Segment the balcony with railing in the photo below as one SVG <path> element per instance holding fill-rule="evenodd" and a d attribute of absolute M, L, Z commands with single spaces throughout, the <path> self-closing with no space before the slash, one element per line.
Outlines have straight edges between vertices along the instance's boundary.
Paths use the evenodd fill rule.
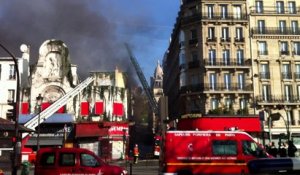
<path fill-rule="evenodd" d="M 214 60 L 213 61 L 208 58 L 207 58 L 205 59 L 204 60 L 204 65 L 207 67 L 229 67 L 227 68 L 232 67 L 234 68 L 239 67 L 251 67 L 252 63 L 250 59 L 246 59 L 246 61 L 244 60 L 231 59 L 229 60 L 223 61 L 223 58 L 219 58 Z"/>
<path fill-rule="evenodd" d="M 239 91 L 246 91 L 250 92 L 253 91 L 253 87 L 252 84 L 238 83 L 207 83 L 205 84 L 204 85 L 204 91 L 214 92 L 219 91 L 221 91 L 223 93 L 237 93 Z"/>
<path fill-rule="evenodd" d="M 290 95 L 289 96 L 283 95 L 259 95 L 261 96 L 257 96 L 255 97 L 256 103 L 257 101 L 259 105 L 261 103 L 265 104 L 269 104 L 268 103 L 273 105 L 274 104 L 279 104 L 286 103 L 291 104 L 295 103 L 300 104 L 300 96 Z"/>
<path fill-rule="evenodd" d="M 282 56 L 286 55 L 290 55 L 290 52 L 287 50 L 283 50 L 285 51 L 279 51 L 279 55 Z"/>
<path fill-rule="evenodd" d="M 259 78 L 262 79 L 270 79 L 270 72 L 260 72 L 259 74 Z"/>
<path fill-rule="evenodd" d="M 293 79 L 292 78 L 292 73 L 290 72 L 282 72 L 281 75 L 282 79 L 289 80 Z"/>
<path fill-rule="evenodd" d="M 237 43 L 244 43 L 245 42 L 245 38 L 234 38 L 234 42 Z"/>
<path fill-rule="evenodd" d="M 257 55 L 260 56 L 264 56 L 268 55 L 268 51 L 266 50 L 261 50 L 257 52 Z"/>
<path fill-rule="evenodd" d="M 248 84 L 232 83 L 200 83 L 198 84 L 183 86 L 180 88 L 180 93 L 193 92 L 201 92 L 206 91 L 206 93 L 229 93 L 240 93 L 238 92 L 247 93 L 252 93 L 253 89 L 253 88 L 252 84 Z"/>
<path fill-rule="evenodd" d="M 283 8 L 279 8 L 276 6 L 266 6 L 258 7 L 252 6 L 254 7 L 250 7 L 250 12 L 252 15 L 255 14 L 259 15 L 266 14 L 270 15 L 271 14 L 277 15 L 284 14 L 299 15 L 300 13 L 300 6 L 296 7 L 289 7 Z"/>
<path fill-rule="evenodd" d="M 266 27 L 262 28 L 256 27 L 251 29 L 251 33 L 255 35 L 300 35 L 300 30 L 298 28 L 288 27 L 283 27 L 285 28 L 279 27 Z"/>
<path fill-rule="evenodd" d="M 221 37 L 220 40 L 221 43 L 227 42 L 230 43 L 231 42 L 231 38 L 229 37 L 223 38 L 225 37 Z"/>
<path fill-rule="evenodd" d="M 185 24 L 187 24 L 199 21 L 201 20 L 201 13 L 197 12 L 193 14 L 192 15 L 183 17 L 181 23 L 182 21 L 183 26 Z"/>
<path fill-rule="evenodd" d="M 294 74 L 295 79 L 300 79 L 300 72 L 297 72 L 295 73 Z"/>
<path fill-rule="evenodd" d="M 203 20 L 210 20 L 208 21 L 217 20 L 217 21 L 221 20 L 225 22 L 228 21 L 246 21 L 248 18 L 247 14 L 243 13 L 239 14 L 229 13 L 213 13 L 209 14 L 208 12 L 203 12 L 202 17 Z"/>
<path fill-rule="evenodd" d="M 217 42 L 217 38 L 215 37 L 208 38 L 207 36 L 206 41 L 212 43 L 213 43 Z"/>

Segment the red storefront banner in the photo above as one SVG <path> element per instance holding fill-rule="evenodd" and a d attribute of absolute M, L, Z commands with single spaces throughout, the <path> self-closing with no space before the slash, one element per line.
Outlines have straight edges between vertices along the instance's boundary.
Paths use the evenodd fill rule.
<path fill-rule="evenodd" d="M 113 103 L 113 115 L 120 116 L 120 117 L 123 116 L 124 111 L 123 110 L 123 104 L 121 103 Z"/>
<path fill-rule="evenodd" d="M 81 102 L 81 115 L 84 116 L 88 116 L 89 114 L 89 102 Z"/>
<path fill-rule="evenodd" d="M 94 105 L 95 112 L 94 113 L 98 115 L 99 115 L 103 114 L 104 110 L 104 105 L 103 101 L 99 101 L 101 102 L 95 102 L 95 107 Z"/>
<path fill-rule="evenodd" d="M 108 131 L 108 134 L 111 136 L 118 136 L 122 135 L 123 137 L 124 133 L 127 137 L 129 133 L 128 132 L 128 124 L 126 123 L 120 124 L 116 123 L 113 125 L 111 125 Z"/>
<path fill-rule="evenodd" d="M 21 114 L 29 114 L 29 103 L 28 102 L 24 102 L 20 105 L 22 105 L 21 108 Z"/>

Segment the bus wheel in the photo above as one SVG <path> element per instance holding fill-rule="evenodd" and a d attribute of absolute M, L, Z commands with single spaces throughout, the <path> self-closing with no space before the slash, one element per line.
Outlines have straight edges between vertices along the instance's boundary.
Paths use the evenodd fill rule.
<path fill-rule="evenodd" d="M 193 173 L 188 170 L 181 170 L 177 172 L 177 175 L 193 175 Z"/>

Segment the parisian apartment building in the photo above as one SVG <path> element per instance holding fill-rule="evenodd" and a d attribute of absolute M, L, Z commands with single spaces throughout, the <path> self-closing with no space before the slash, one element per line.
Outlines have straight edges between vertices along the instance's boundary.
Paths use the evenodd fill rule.
<path fill-rule="evenodd" d="M 183 0 L 171 35 L 169 46 L 163 61 L 164 79 L 164 93 L 169 99 L 169 118 L 176 118 L 187 116 L 204 116 L 215 115 L 246 116 L 253 115 L 260 116 L 264 124 L 263 128 L 267 134 L 272 127 L 271 137 L 278 140 L 281 133 L 285 133 L 289 130 L 293 138 L 300 134 L 300 51 L 299 12 L 300 2 L 292 0 Z M 280 116 L 279 120 L 269 122 L 269 116 L 276 113 Z"/>

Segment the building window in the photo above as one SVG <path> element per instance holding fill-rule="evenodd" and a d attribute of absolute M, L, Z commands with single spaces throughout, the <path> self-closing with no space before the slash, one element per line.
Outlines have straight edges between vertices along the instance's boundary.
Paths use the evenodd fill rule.
<path fill-rule="evenodd" d="M 296 63 L 295 66 L 295 77 L 296 79 L 300 79 L 300 64 L 298 63 Z"/>
<path fill-rule="evenodd" d="M 289 64 L 283 64 L 282 67 L 282 79 L 292 79 L 291 69 L 291 65 Z"/>
<path fill-rule="evenodd" d="M 244 65 L 244 50 L 240 49 L 238 49 L 237 52 L 237 64 L 240 65 Z"/>
<path fill-rule="evenodd" d="M 223 65 L 230 65 L 230 51 L 227 49 L 223 50 L 223 54 L 222 52 L 223 58 Z"/>
<path fill-rule="evenodd" d="M 262 95 L 263 101 L 269 101 L 270 99 L 271 90 L 269 89 L 271 88 L 270 85 L 265 84 L 263 85 L 262 86 Z"/>
<path fill-rule="evenodd" d="M 215 39 L 215 27 L 208 27 L 208 38 L 211 42 L 212 41 Z"/>
<path fill-rule="evenodd" d="M 230 98 L 225 98 L 225 106 L 227 109 L 231 109 L 233 104 L 233 100 Z"/>
<path fill-rule="evenodd" d="M 226 19 L 228 16 L 228 5 L 220 5 L 221 9 L 221 17 L 222 19 Z"/>
<path fill-rule="evenodd" d="M 256 1 L 256 13 L 263 13 L 263 1 Z"/>
<path fill-rule="evenodd" d="M 222 36 L 221 41 L 229 41 L 229 28 L 227 27 L 222 27 Z"/>
<path fill-rule="evenodd" d="M 289 1 L 288 4 L 289 13 L 294 14 L 296 13 L 296 3 L 293 1 Z"/>
<path fill-rule="evenodd" d="M 269 64 L 268 63 L 264 63 L 262 64 L 261 65 L 261 69 L 260 78 L 263 79 L 270 79 L 270 78 Z"/>
<path fill-rule="evenodd" d="M 300 55 L 300 42 L 294 42 L 294 55 Z"/>
<path fill-rule="evenodd" d="M 216 90 L 217 86 L 217 77 L 215 73 L 210 73 L 209 77 L 210 79 L 210 90 Z"/>
<path fill-rule="evenodd" d="M 192 52 L 191 56 L 192 55 L 191 57 L 192 59 L 192 62 L 197 62 L 198 60 L 198 56 L 197 52 Z"/>
<path fill-rule="evenodd" d="M 245 86 L 245 77 L 244 73 L 238 73 L 238 89 L 240 90 L 244 90 Z"/>
<path fill-rule="evenodd" d="M 284 20 L 280 20 L 279 23 L 279 30 L 281 34 L 286 34 L 287 32 L 286 21 Z"/>
<path fill-rule="evenodd" d="M 213 110 L 218 109 L 218 105 L 219 105 L 218 99 L 214 98 L 212 98 L 211 101 L 211 109 Z"/>
<path fill-rule="evenodd" d="M 198 74 L 194 74 L 192 75 L 191 76 L 191 84 L 194 85 L 199 84 L 199 79 Z"/>
<path fill-rule="evenodd" d="M 280 42 L 280 55 L 289 55 L 288 46 L 288 42 L 284 41 L 285 42 Z"/>
<path fill-rule="evenodd" d="M 294 34 L 298 34 L 299 33 L 298 30 L 299 32 L 298 22 L 299 21 L 291 21 L 292 33 Z"/>
<path fill-rule="evenodd" d="M 265 34 L 265 20 L 258 20 L 258 30 L 259 34 Z"/>
<path fill-rule="evenodd" d="M 242 98 L 240 100 L 240 109 L 243 109 L 241 110 L 246 109 L 246 99 Z"/>
<path fill-rule="evenodd" d="M 284 89 L 285 101 L 291 101 L 292 99 L 292 94 L 293 96 L 292 89 L 292 85 L 284 85 Z"/>
<path fill-rule="evenodd" d="M 230 90 L 231 88 L 231 77 L 229 73 L 225 73 L 224 76 L 224 82 L 225 88 L 226 90 Z"/>
<path fill-rule="evenodd" d="M 209 65 L 216 65 L 216 50 L 214 49 L 210 49 L 209 52 Z"/>
<path fill-rule="evenodd" d="M 234 17 L 233 15 L 234 19 L 241 19 L 242 17 L 241 6 L 239 5 L 234 5 L 233 7 Z"/>
<path fill-rule="evenodd" d="M 185 54 L 183 53 L 181 53 L 179 57 L 179 60 L 180 68 L 185 69 L 186 67 L 186 61 Z"/>
<path fill-rule="evenodd" d="M 276 10 L 278 14 L 283 14 L 284 12 L 284 2 L 282 1 L 277 1 L 276 4 Z"/>
<path fill-rule="evenodd" d="M 267 43 L 264 41 L 260 41 L 258 44 L 259 48 L 258 47 L 259 52 L 258 50 L 258 55 L 268 55 L 267 47 Z"/>
<path fill-rule="evenodd" d="M 215 16 L 213 16 L 214 12 L 214 5 L 210 4 L 208 5 L 207 6 L 207 10 L 208 14 L 207 14 L 209 19 L 211 19 Z"/>
<path fill-rule="evenodd" d="M 236 36 L 235 40 L 238 41 L 242 41 L 243 39 L 243 28 L 241 27 L 237 27 L 236 30 Z"/>
<path fill-rule="evenodd" d="M 300 100 L 300 85 L 297 85 L 297 96 L 299 102 Z"/>
<path fill-rule="evenodd" d="M 9 80 L 14 79 L 15 79 L 15 69 L 14 64 L 10 64 L 9 67 Z"/>
<path fill-rule="evenodd" d="M 15 97 L 15 90 L 11 89 L 9 89 L 8 92 L 8 97 L 7 101 L 9 102 L 13 102 Z"/>

